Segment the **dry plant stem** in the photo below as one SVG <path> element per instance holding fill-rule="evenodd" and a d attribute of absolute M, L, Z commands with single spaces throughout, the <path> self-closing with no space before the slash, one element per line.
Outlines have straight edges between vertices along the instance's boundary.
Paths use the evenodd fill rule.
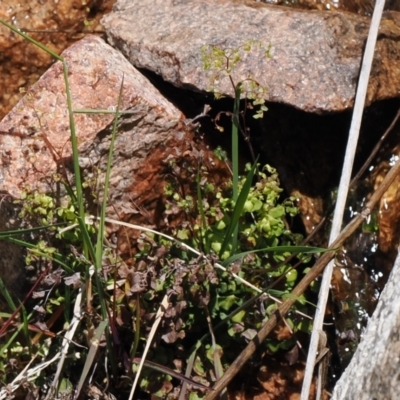
<path fill-rule="evenodd" d="M 218 380 L 223 374 L 223 369 L 220 356 L 218 353 L 217 345 L 214 332 L 212 325 L 211 317 L 207 306 L 205 306 L 204 309 L 206 313 L 206 318 L 210 333 L 212 345 L 213 353 L 213 360 L 215 375 Z M 226 400 L 228 399 L 228 395 L 226 389 L 224 389 L 221 394 L 220 396 L 221 400 Z"/>
<path fill-rule="evenodd" d="M 73 318 L 65 335 L 63 339 L 60 359 L 58 363 L 57 370 L 54 376 L 53 382 L 50 388 L 46 397 L 46 400 L 51 398 L 50 396 L 54 396 L 57 392 L 59 381 L 61 375 L 65 360 L 68 354 L 68 351 L 76 330 L 80 322 L 81 318 L 82 289 L 79 289 L 78 295 L 77 295 L 74 307 L 74 314 Z"/>
<path fill-rule="evenodd" d="M 349 134 L 339 187 L 329 240 L 330 245 L 340 234 L 351 178 L 360 129 L 367 91 L 368 84 L 375 50 L 379 27 L 382 16 L 385 0 L 377 0 L 375 5 L 363 58 L 355 100 L 354 109 Z M 305 372 L 301 394 L 301 400 L 308 400 L 314 371 L 316 357 L 319 346 L 320 336 L 319 331 L 322 331 L 326 308 L 334 266 L 334 262 L 330 261 L 324 271 L 319 293 L 317 308 L 315 314 L 308 353 Z M 321 399 L 317 392 L 317 400 Z"/>
<path fill-rule="evenodd" d="M 139 380 L 140 376 L 142 370 L 149 350 L 153 339 L 158 327 L 165 312 L 168 307 L 168 297 L 169 296 L 165 295 L 158 310 L 156 314 L 155 320 L 152 326 L 151 330 L 147 339 L 146 345 L 136 374 L 135 379 L 130 392 L 129 400 L 132 400 Z"/>
<path fill-rule="evenodd" d="M 389 134 L 393 129 L 398 121 L 400 117 L 400 108 L 395 117 L 376 145 L 363 165 L 359 170 L 350 183 L 350 188 L 354 188 L 354 186 L 364 173 L 371 164 L 374 158 L 377 154 L 383 143 Z M 322 227 L 325 223 L 329 215 L 333 212 L 336 203 L 333 203 L 326 212 L 324 216 L 318 224 L 310 234 L 302 241 L 302 245 L 309 243 Z M 288 263 L 294 257 L 291 256 L 283 262 Z"/>
<path fill-rule="evenodd" d="M 172 237 L 152 229 L 141 226 L 120 221 L 112 219 L 106 217 L 104 222 L 106 222 L 126 227 L 152 233 L 164 237 L 173 242 L 179 243 L 182 247 L 199 256 L 204 259 L 208 258 L 203 254 L 188 245 L 181 242 Z M 214 267 L 228 273 L 233 277 L 239 281 L 259 294 L 263 294 L 277 303 L 281 304 L 282 302 L 278 299 L 255 286 L 244 279 L 238 275 L 230 271 L 219 263 L 215 262 Z M 79 224 L 73 224 L 59 231 L 60 234 L 72 229 Z M 92 223 L 92 220 L 95 219 L 99 220 L 100 217 L 90 216 L 86 218 L 87 223 Z M 295 310 L 296 313 L 310 319 L 311 317 L 297 310 Z"/>
<path fill-rule="evenodd" d="M 295 297 L 301 296 L 308 287 L 321 273 L 327 264 L 334 256 L 334 251 L 344 243 L 368 217 L 372 210 L 391 184 L 395 178 L 400 172 L 400 161 L 398 161 L 390 170 L 381 184 L 372 196 L 361 212 L 345 227 L 329 248 L 333 251 L 324 253 L 310 270 L 299 283 L 292 292 L 293 298 L 290 298 L 284 302 L 265 324 L 258 333 L 225 372 L 223 376 L 214 385 L 213 390 L 208 393 L 204 400 L 213 400 L 218 397 L 220 392 L 227 386 L 254 353 L 256 349 L 266 338 L 273 330 L 280 318 L 279 316 L 284 316 L 296 301 Z"/>
<path fill-rule="evenodd" d="M 400 109 L 399 109 L 396 115 L 391 124 L 384 133 L 377 143 L 366 161 L 352 180 L 350 184 L 351 188 L 360 178 L 372 162 L 374 157 L 375 157 L 382 145 L 384 141 L 393 129 L 400 117 Z"/>
<path fill-rule="evenodd" d="M 25 297 L 22 303 L 19 305 L 6 322 L 0 329 L 0 337 L 4 335 L 8 328 L 11 324 L 20 311 L 37 287 L 47 274 L 49 270 L 45 270 L 38 278 L 28 293 Z"/>
<path fill-rule="evenodd" d="M 18 375 L 13 381 L 12 383 L 0 389 L 0 400 L 7 400 L 11 398 L 10 393 L 14 392 L 23 384 L 25 384 L 30 381 L 34 381 L 38 377 L 39 377 L 41 372 L 51 365 L 60 358 L 61 354 L 59 351 L 53 358 L 36 366 L 31 368 L 31 364 L 33 363 L 36 358 L 36 355 L 31 359 L 25 367 Z"/>

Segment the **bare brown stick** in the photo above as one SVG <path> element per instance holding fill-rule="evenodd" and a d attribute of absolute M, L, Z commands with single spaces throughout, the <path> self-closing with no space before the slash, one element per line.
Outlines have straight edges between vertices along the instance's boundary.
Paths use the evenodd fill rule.
<path fill-rule="evenodd" d="M 321 273 L 330 260 L 334 257 L 335 250 L 343 244 L 356 230 L 370 214 L 372 210 L 383 195 L 387 190 L 395 178 L 400 172 L 400 161 L 397 161 L 395 165 L 391 168 L 381 184 L 371 197 L 371 198 L 360 213 L 344 228 L 338 237 L 329 248 L 331 251 L 326 252 L 318 259 L 316 263 L 295 288 L 292 292 L 293 296 L 284 302 L 265 324 L 258 333 L 225 372 L 221 378 L 214 385 L 213 390 L 208 392 L 204 400 L 213 400 L 218 397 L 219 393 L 227 386 L 253 354 L 258 346 L 262 343 L 275 327 L 280 317 L 285 315 L 296 301 L 296 297 L 300 296 L 308 287 Z"/>

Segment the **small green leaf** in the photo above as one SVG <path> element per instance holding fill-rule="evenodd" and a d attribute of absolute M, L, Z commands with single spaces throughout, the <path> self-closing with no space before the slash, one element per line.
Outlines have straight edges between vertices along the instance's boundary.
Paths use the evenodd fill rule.
<path fill-rule="evenodd" d="M 233 322 L 238 323 L 242 322 L 244 317 L 245 317 L 246 313 L 246 311 L 244 310 L 242 310 L 240 311 L 231 318 Z"/>
<path fill-rule="evenodd" d="M 183 241 L 186 240 L 188 240 L 190 236 L 190 231 L 187 229 L 181 229 L 183 230 L 178 230 L 177 234 L 177 238 Z"/>
<path fill-rule="evenodd" d="M 219 297 L 218 300 L 218 306 L 227 311 L 237 302 L 236 296 L 232 295 L 224 297 Z"/>
<path fill-rule="evenodd" d="M 297 279 L 298 274 L 296 269 L 291 269 L 286 275 L 286 280 L 291 283 L 296 281 Z"/>

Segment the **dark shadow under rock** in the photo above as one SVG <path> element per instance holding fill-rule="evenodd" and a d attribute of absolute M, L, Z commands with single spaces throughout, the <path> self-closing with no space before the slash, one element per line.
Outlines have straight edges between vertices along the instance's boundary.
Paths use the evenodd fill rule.
<path fill-rule="evenodd" d="M 21 246 L 18 245 L 5 240 L 0 240 L 0 276 L 10 295 L 15 299 L 20 298 L 24 290 L 26 273 L 25 266 L 24 252 Z M 16 230 L 20 228 L 20 222 L 18 219 L 18 208 L 13 201 L 14 199 L 4 193 L 0 195 L 0 231 L 12 230 Z M 0 303 L 1 309 L 8 308 L 5 304 L 4 298 L 0 294 Z M 17 239 L 21 239 L 20 235 Z"/>

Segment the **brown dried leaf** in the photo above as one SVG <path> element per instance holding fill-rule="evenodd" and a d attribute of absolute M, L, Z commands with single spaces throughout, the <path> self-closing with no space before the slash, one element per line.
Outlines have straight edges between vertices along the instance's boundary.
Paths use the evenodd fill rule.
<path fill-rule="evenodd" d="M 45 323 L 43 322 L 38 321 L 33 324 L 33 325 L 37 327 L 41 330 L 44 331 L 48 331 L 49 329 Z"/>
<path fill-rule="evenodd" d="M 58 268 L 58 269 L 52 272 L 45 277 L 42 282 L 44 286 L 49 287 L 51 287 L 57 285 L 61 283 L 61 276 L 63 275 L 64 271 L 60 268 Z"/>
<path fill-rule="evenodd" d="M 46 313 L 46 311 L 43 306 L 36 305 L 34 308 L 34 310 L 41 314 L 45 315 Z"/>
<path fill-rule="evenodd" d="M 32 297 L 33 299 L 42 298 L 46 295 L 46 291 L 35 291 L 32 293 Z"/>
<path fill-rule="evenodd" d="M 167 344 L 173 343 L 178 339 L 183 339 L 185 336 L 185 332 L 183 331 L 178 332 L 174 330 L 170 330 L 170 331 L 163 335 L 162 334 L 162 338 Z"/>
<path fill-rule="evenodd" d="M 135 294 L 133 293 L 138 293 L 146 291 L 148 285 L 147 284 L 147 273 L 139 272 L 130 272 L 128 276 L 128 280 L 131 286 L 130 291 L 130 293 Z"/>
<path fill-rule="evenodd" d="M 77 288 L 81 286 L 82 284 L 82 282 L 80 278 L 80 273 L 78 272 L 72 275 L 73 276 L 65 277 L 64 280 L 65 284 L 68 286 L 72 285 L 74 287 L 72 288 Z"/>
<path fill-rule="evenodd" d="M 284 355 L 285 359 L 289 362 L 289 365 L 291 365 L 295 364 L 298 360 L 299 356 L 299 352 L 297 344 L 293 347 L 293 348 Z"/>

